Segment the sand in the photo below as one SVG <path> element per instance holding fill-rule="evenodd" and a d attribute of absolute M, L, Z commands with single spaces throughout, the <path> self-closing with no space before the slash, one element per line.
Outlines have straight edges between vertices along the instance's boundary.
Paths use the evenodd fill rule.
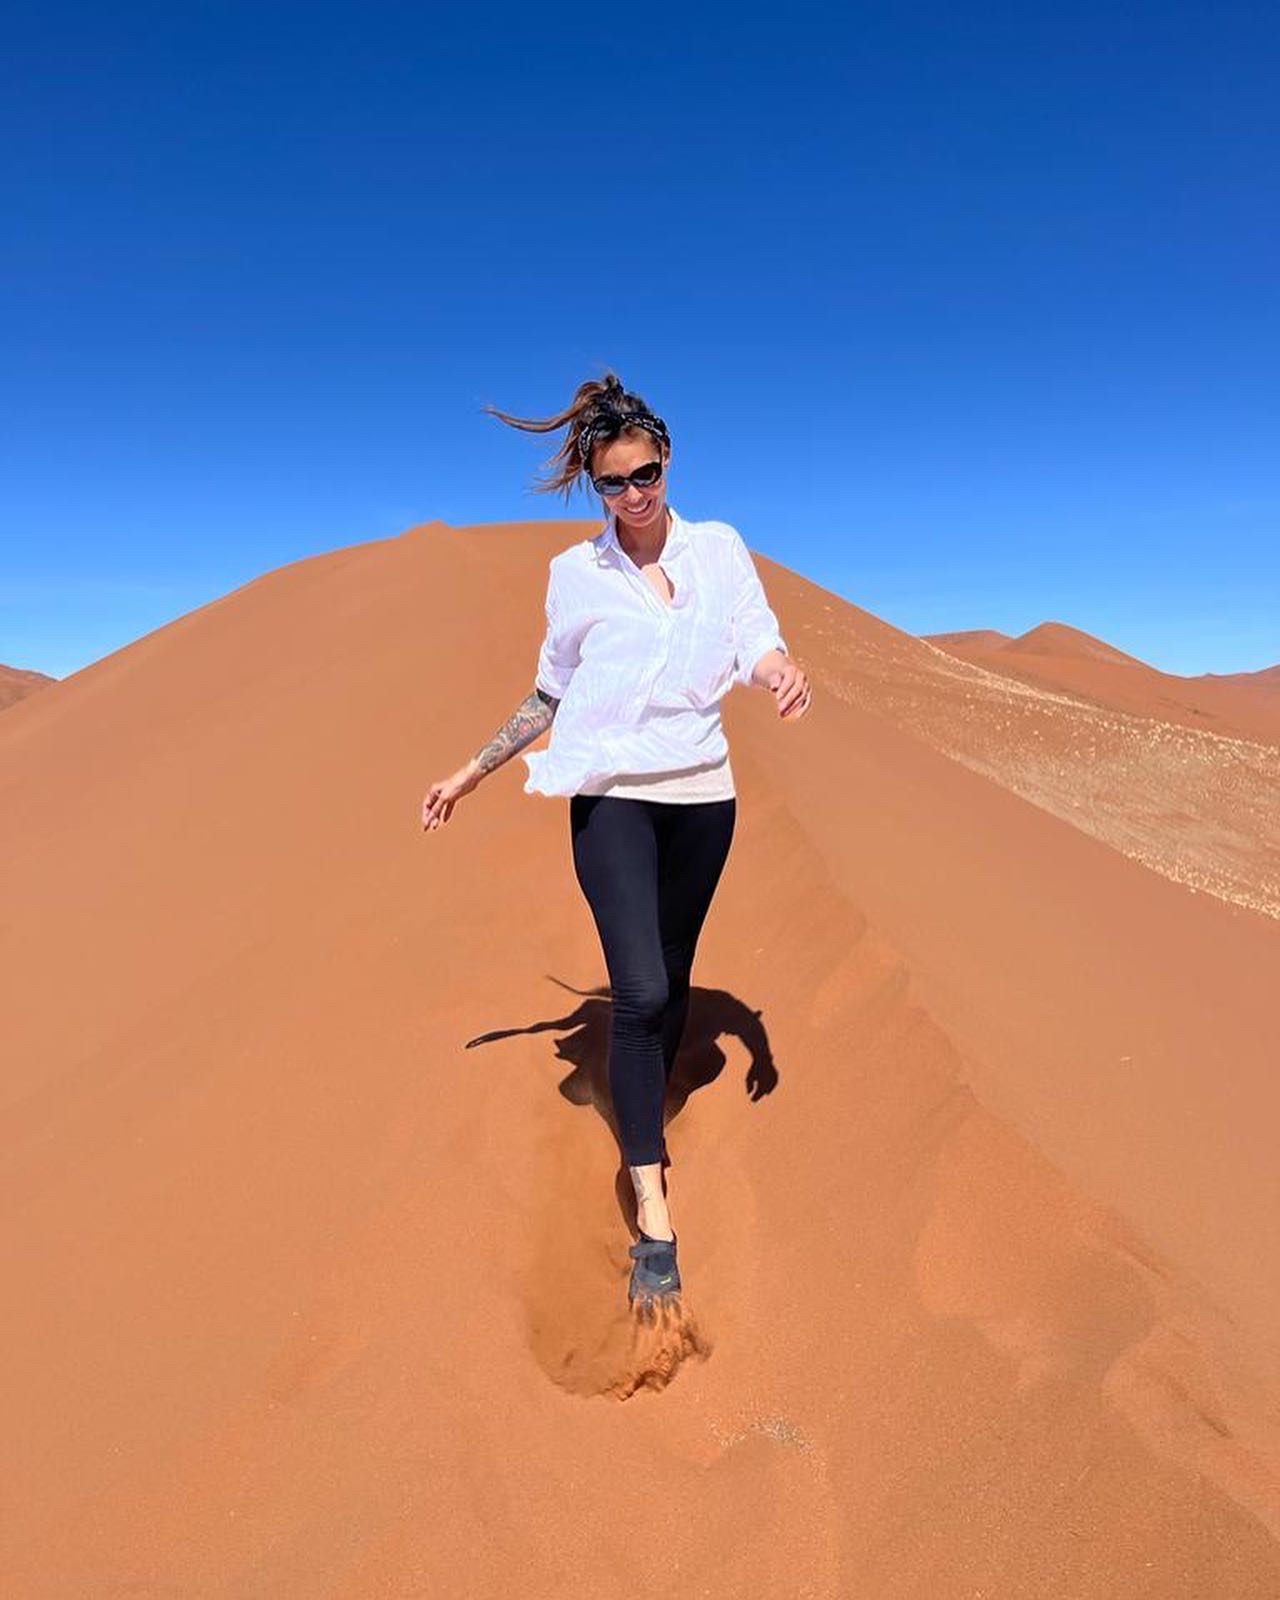
<path fill-rule="evenodd" d="M 590 526 L 435 524 L 282 568 L 8 708 L 0 720 L 4 1257 L 10 1458 L 0 1562 L 6 1593 L 44 1597 L 555 1597 L 663 1592 L 709 1596 L 1276 1600 L 1280 1587 L 1280 1193 L 1276 1159 L 1276 744 L 1246 727 L 1256 687 L 1224 685 L 1212 728 L 961 661 L 761 559 L 769 595 L 816 688 L 812 713 L 788 727 L 766 693 L 737 691 L 725 705 L 741 805 L 733 852 L 704 934 L 667 1142 L 687 1297 L 679 1325 L 637 1329 L 625 1316 L 626 1231 L 602 1086 L 609 1000 L 595 932 L 572 875 L 565 803 L 522 795 L 523 762 L 497 772 L 433 835 L 419 827 L 425 787 L 466 758 L 529 691 L 547 559 Z"/>
<path fill-rule="evenodd" d="M 0 711 L 39 689 L 58 681 L 50 676 L 39 672 L 0 664 Z"/>
<path fill-rule="evenodd" d="M 1184 677 L 1165 673 L 1080 630 L 1049 621 L 1014 639 L 990 629 L 927 636 L 927 640 L 962 660 L 1035 687 L 1057 690 L 1104 708 L 1191 729 L 1272 744 L 1280 742 L 1280 665 L 1251 673 Z"/>

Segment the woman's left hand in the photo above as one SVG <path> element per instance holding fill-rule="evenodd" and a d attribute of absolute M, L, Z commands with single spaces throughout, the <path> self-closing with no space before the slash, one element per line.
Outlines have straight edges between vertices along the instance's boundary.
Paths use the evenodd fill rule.
<path fill-rule="evenodd" d="M 756 677 L 774 694 L 780 717 L 793 721 L 799 720 L 809 708 L 811 697 L 809 680 L 801 665 L 779 651 L 771 651 L 757 664 Z"/>

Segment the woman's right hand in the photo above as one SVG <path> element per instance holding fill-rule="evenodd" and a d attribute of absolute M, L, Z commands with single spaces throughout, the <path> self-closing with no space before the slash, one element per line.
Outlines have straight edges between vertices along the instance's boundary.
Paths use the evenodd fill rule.
<path fill-rule="evenodd" d="M 483 775 L 476 761 L 473 757 L 467 764 L 448 777 L 437 781 L 431 785 L 423 802 L 422 819 L 424 830 L 431 830 L 448 821 L 458 800 L 476 788 Z"/>

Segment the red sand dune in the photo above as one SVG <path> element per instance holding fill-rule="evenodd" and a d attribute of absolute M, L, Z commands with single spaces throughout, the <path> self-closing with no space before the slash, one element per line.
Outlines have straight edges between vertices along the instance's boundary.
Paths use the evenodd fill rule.
<path fill-rule="evenodd" d="M 979 629 L 948 633 L 926 635 L 928 641 L 944 649 L 954 648 L 980 650 L 994 650 L 1010 642 L 1011 636 L 994 629 Z"/>
<path fill-rule="evenodd" d="M 58 681 L 48 675 L 27 669 L 16 668 L 0 664 L 0 711 L 37 690 Z"/>
<path fill-rule="evenodd" d="M 991 630 L 925 635 L 926 640 L 958 658 L 1020 682 L 1055 689 L 1100 706 L 1185 727 L 1271 744 L 1280 739 L 1280 667 L 1244 674 L 1185 677 L 1164 673 L 1080 630 L 1058 623 L 1044 623 L 1017 638 L 996 644 Z"/>
<path fill-rule="evenodd" d="M 1206 674 L 1197 681 L 1213 683 L 1218 682 L 1227 683 L 1246 688 L 1266 689 L 1272 692 L 1280 691 L 1280 664 L 1252 672 L 1231 674 Z"/>
<path fill-rule="evenodd" d="M 1055 622 L 1045 622 L 1010 640 L 1002 648 L 1010 654 L 1062 657 L 1075 657 L 1138 666 L 1144 665 L 1138 659 L 1121 651 L 1099 639 L 1069 625 Z"/>
<path fill-rule="evenodd" d="M 766 694 L 737 693 L 725 706 L 740 794 L 739 834 L 703 939 L 670 1136 L 673 1205 L 688 1285 L 685 1362 L 675 1334 L 628 1326 L 616 1151 L 600 1109 L 607 1008 L 599 946 L 569 863 L 566 804 L 523 796 L 518 760 L 487 781 L 436 834 L 420 831 L 421 796 L 505 718 L 531 684 L 547 559 L 585 525 L 435 525 L 276 570 L 11 708 L 0 723 L 4 1254 L 10 1454 L 0 1576 L 24 1600 L 99 1596 L 264 1597 L 695 1595 L 1273 1600 L 1280 1591 L 1280 1224 L 1274 1000 L 1280 968 L 1276 816 L 1259 803 L 1280 751 L 1115 713 L 964 664 L 764 560 L 760 566 L 787 636 L 816 684 L 812 715 L 787 727 Z"/>

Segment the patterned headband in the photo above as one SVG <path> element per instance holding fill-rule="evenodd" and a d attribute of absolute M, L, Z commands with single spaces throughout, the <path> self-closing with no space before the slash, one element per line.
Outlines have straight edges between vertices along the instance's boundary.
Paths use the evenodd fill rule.
<path fill-rule="evenodd" d="M 665 423 L 659 417 L 645 410 L 622 412 L 610 409 L 599 413 L 583 426 L 578 436 L 578 450 L 583 469 L 589 471 L 591 452 L 600 435 L 607 432 L 610 440 L 627 427 L 639 428 L 647 432 L 662 445 L 670 448 L 670 436 Z"/>

